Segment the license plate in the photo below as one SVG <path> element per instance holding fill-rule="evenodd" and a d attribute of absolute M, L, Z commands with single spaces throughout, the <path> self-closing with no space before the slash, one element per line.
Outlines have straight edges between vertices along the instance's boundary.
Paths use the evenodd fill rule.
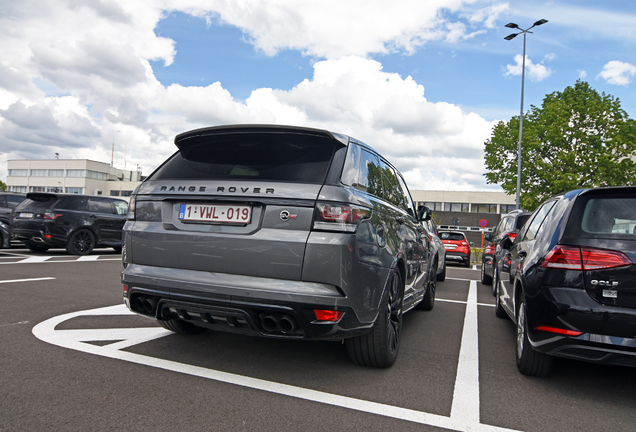
<path fill-rule="evenodd" d="M 33 213 L 19 213 L 18 216 L 20 218 L 33 218 Z"/>
<path fill-rule="evenodd" d="M 451 250 L 456 249 L 457 246 L 455 245 L 450 244 L 448 245 L 444 245 L 445 249 L 449 249 Z"/>
<path fill-rule="evenodd" d="M 252 207 L 243 205 L 212 205 L 190 204 L 181 204 L 179 210 L 178 219 L 182 221 L 198 222 L 221 223 L 249 224 L 251 219 Z"/>

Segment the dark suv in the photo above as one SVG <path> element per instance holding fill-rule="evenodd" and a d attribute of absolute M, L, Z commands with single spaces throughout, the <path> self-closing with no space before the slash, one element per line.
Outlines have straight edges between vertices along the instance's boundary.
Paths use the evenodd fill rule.
<path fill-rule="evenodd" d="M 12 209 L 18 204 L 25 199 L 26 195 L 22 193 L 16 193 L 0 191 L 0 248 L 8 248 L 10 245 L 10 221 Z"/>
<path fill-rule="evenodd" d="M 123 275 L 124 301 L 131 311 L 157 319 L 162 326 L 175 332 L 196 333 L 205 328 L 274 338 L 343 340 L 353 362 L 384 368 L 394 363 L 399 349 L 403 313 L 414 307 L 433 309 L 436 277 L 429 244 L 420 222 L 431 216 L 422 209 L 419 216 L 402 176 L 390 163 L 365 144 L 345 135 L 315 129 L 264 125 L 238 125 L 200 129 L 178 135 L 174 140 L 179 150 L 144 181 L 132 194 L 129 219 L 124 228 Z"/>
<path fill-rule="evenodd" d="M 11 227 L 13 238 L 22 242 L 33 252 L 43 252 L 52 247 L 65 247 L 69 253 L 77 255 L 90 254 L 94 247 L 112 247 L 117 251 L 121 251 L 122 239 L 122 231 L 128 210 L 128 203 L 123 200 L 97 196 L 48 193 L 28 193 L 25 200 L 15 207 L 12 213 Z"/>
<path fill-rule="evenodd" d="M 506 235 L 510 240 L 514 240 L 519 231 L 532 214 L 521 210 L 514 210 L 503 216 L 493 233 L 489 233 L 484 235 L 485 244 L 482 256 L 481 277 L 481 283 L 488 285 L 492 285 L 494 273 L 497 266 L 497 262 L 505 255 L 507 249 L 502 248 L 502 241 Z M 495 295 L 495 288 L 493 285 L 493 295 Z"/>

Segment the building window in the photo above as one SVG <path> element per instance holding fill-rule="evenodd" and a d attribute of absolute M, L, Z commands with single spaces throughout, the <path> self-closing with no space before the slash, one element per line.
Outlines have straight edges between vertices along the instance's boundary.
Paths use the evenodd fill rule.
<path fill-rule="evenodd" d="M 116 190 L 111 190 L 110 192 L 110 196 L 120 196 L 120 191 Z"/>
<path fill-rule="evenodd" d="M 108 180 L 108 174 L 106 173 L 88 170 L 86 172 L 86 177 L 99 180 Z"/>
<path fill-rule="evenodd" d="M 426 206 L 429 208 L 433 211 L 442 211 L 442 203 L 440 202 L 425 202 L 422 204 Z"/>
<path fill-rule="evenodd" d="M 471 208 L 471 212 L 476 213 L 497 213 L 497 205 L 495 204 L 472 204 Z"/>
<path fill-rule="evenodd" d="M 29 188 L 30 192 L 46 192 L 46 188 L 44 187 L 37 187 L 33 186 Z"/>
<path fill-rule="evenodd" d="M 469 204 L 467 203 L 444 203 L 444 211 L 455 212 L 469 212 Z"/>
<path fill-rule="evenodd" d="M 83 192 L 83 188 L 77 187 L 69 187 L 65 188 L 65 193 L 74 194 L 82 194 Z"/>
<path fill-rule="evenodd" d="M 507 205 L 503 204 L 501 205 L 500 206 L 500 213 L 503 214 L 508 213 L 516 209 L 516 205 Z"/>
<path fill-rule="evenodd" d="M 33 177 L 44 177 L 48 176 L 48 170 L 46 169 L 34 169 L 30 170 L 30 175 Z"/>
<path fill-rule="evenodd" d="M 77 170 L 73 169 L 71 170 L 67 170 L 67 177 L 85 177 L 85 170 Z"/>
<path fill-rule="evenodd" d="M 27 191 L 27 186 L 9 186 L 9 191 L 12 192 L 26 193 Z"/>
<path fill-rule="evenodd" d="M 30 170 L 24 169 L 9 169 L 8 172 L 8 176 L 23 177 L 28 177 L 28 171 Z"/>
<path fill-rule="evenodd" d="M 132 195 L 132 191 L 121 191 L 121 196 L 124 197 L 130 197 Z"/>
<path fill-rule="evenodd" d="M 51 177 L 63 177 L 64 175 L 64 170 L 62 169 L 49 169 L 48 172 L 48 176 Z"/>

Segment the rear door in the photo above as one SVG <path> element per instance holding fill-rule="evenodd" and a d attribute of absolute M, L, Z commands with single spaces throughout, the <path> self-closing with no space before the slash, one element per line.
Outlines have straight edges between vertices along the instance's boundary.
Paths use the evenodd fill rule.
<path fill-rule="evenodd" d="M 326 132 L 301 129 L 215 129 L 178 136 L 175 141 L 180 150 L 142 184 L 136 197 L 135 222 L 126 226 L 131 238 L 127 248 L 133 263 L 164 267 L 293 280 L 300 280 L 306 242 L 312 226 L 315 205 L 335 152 L 346 144 Z"/>
<path fill-rule="evenodd" d="M 96 197 L 90 197 L 88 200 L 87 212 L 88 210 L 88 217 L 102 242 L 114 243 L 121 241 L 122 229 L 125 222 L 125 217 L 119 214 L 111 199 Z"/>

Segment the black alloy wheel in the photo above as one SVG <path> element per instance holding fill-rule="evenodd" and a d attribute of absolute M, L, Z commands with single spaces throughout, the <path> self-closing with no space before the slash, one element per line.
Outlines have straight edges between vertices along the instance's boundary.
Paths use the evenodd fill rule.
<path fill-rule="evenodd" d="M 398 354 L 401 337 L 403 310 L 403 286 L 400 274 L 397 270 L 393 270 L 383 297 L 378 315 L 370 333 L 355 337 L 345 339 L 345 346 L 350 359 L 354 362 L 362 365 L 383 368 L 390 367 L 395 361 Z"/>
<path fill-rule="evenodd" d="M 95 236 L 90 230 L 86 229 L 80 229 L 71 235 L 66 248 L 69 253 L 75 255 L 86 255 L 90 254 L 95 246 Z"/>
<path fill-rule="evenodd" d="M 435 302 L 436 283 L 437 279 L 433 272 L 429 272 L 429 279 L 427 289 L 425 294 L 421 302 L 417 306 L 418 309 L 428 311 L 432 310 L 434 306 Z M 432 267 L 435 269 L 437 266 Z"/>
<path fill-rule="evenodd" d="M 440 273 L 435 277 L 438 279 L 436 280 L 441 282 L 445 280 L 446 276 L 446 262 L 444 262 L 444 265 L 441 273 Z"/>
<path fill-rule="evenodd" d="M 543 353 L 534 350 L 529 343 L 527 332 L 527 327 L 526 306 L 524 300 L 522 299 L 517 311 L 517 321 L 516 356 L 518 369 L 522 374 L 531 376 L 542 377 L 549 375 L 552 369 L 553 362 L 553 358 Z"/>
<path fill-rule="evenodd" d="M 493 288 L 496 302 L 495 307 L 495 313 L 498 318 L 507 318 L 508 315 L 501 305 L 500 292 L 500 286 L 497 269 L 495 269 L 493 277 Z"/>
<path fill-rule="evenodd" d="M 482 262 L 481 269 L 481 283 L 486 285 L 490 285 L 494 282 L 492 277 L 487 275 L 485 271 L 487 264 L 484 262 Z"/>

